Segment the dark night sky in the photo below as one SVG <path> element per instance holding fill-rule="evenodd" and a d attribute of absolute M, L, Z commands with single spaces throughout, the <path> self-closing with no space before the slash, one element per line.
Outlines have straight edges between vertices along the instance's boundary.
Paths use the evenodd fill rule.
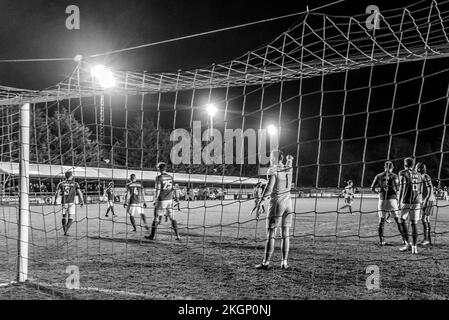
<path fill-rule="evenodd" d="M 78 54 L 87 55 L 171 38 L 302 11 L 306 8 L 307 4 L 312 8 L 332 1 L 275 1 L 223 0 L 164 0 L 78 0 L 74 1 L 50 0 L 0 0 L 0 41 L 1 45 L 0 59 L 46 58 L 57 57 L 73 57 Z M 179 69 L 188 69 L 229 60 L 268 42 L 295 22 L 295 17 L 212 35 L 111 56 L 101 61 L 106 64 L 122 70 L 155 72 L 160 71 L 175 71 Z M 0 64 L 0 84 L 25 88 L 42 89 L 58 82 L 72 70 L 75 65 L 65 62 Z M 368 1 L 347 0 L 349 1 L 321 11 L 326 13 L 351 15 L 364 13 Z M 72 3 L 78 5 L 81 13 L 81 29 L 69 31 L 65 27 L 65 8 Z M 414 2 L 408 1 L 377 2 L 381 9 L 387 9 Z"/>
<path fill-rule="evenodd" d="M 78 54 L 87 55 L 148 43 L 301 11 L 308 5 L 313 8 L 333 1 L 269 1 L 220 0 L 170 1 L 150 0 L 48 1 L 0 0 L 0 44 L 0 59 L 11 59 L 73 57 Z M 153 72 L 185 70 L 230 60 L 269 42 L 295 22 L 295 17 L 287 19 L 177 42 L 109 56 L 97 61 L 117 69 L 140 72 L 144 71 Z M 323 130 L 319 132 L 318 113 L 321 96 L 319 92 L 305 98 L 301 118 L 310 118 L 303 121 L 300 136 L 302 153 L 300 161 L 306 171 L 317 170 L 306 166 L 316 164 L 318 139 L 324 141 L 322 147 L 327 151 L 321 154 L 322 173 L 329 169 L 330 174 L 323 174 L 325 181 L 321 185 L 335 185 L 325 180 L 330 175 L 335 177 L 338 166 L 330 165 L 338 162 L 338 154 L 341 144 L 332 142 L 326 143 L 324 139 L 339 139 L 342 126 L 342 116 L 323 118 Z M 32 62 L 28 63 L 0 63 L 0 84 L 31 89 L 42 89 L 63 80 L 75 66 L 74 62 Z M 366 161 L 380 161 L 372 165 L 372 172 L 376 172 L 385 159 L 391 113 L 390 111 L 374 114 L 367 119 L 366 114 L 348 116 L 344 134 L 345 139 L 363 137 L 365 124 L 368 120 L 368 136 L 383 135 L 384 138 L 369 140 Z M 420 80 L 399 87 L 394 108 L 410 104 L 415 104 L 395 114 L 393 134 L 413 130 L 416 120 Z M 349 16 L 363 14 L 367 5 L 377 4 L 381 11 L 412 4 L 417 1 L 367 1 L 349 0 L 344 3 L 320 11 L 328 14 Z M 281 119 L 283 127 L 283 142 L 295 150 L 298 124 L 298 99 L 285 104 Z M 323 115 L 339 114 L 343 105 L 342 74 L 326 77 L 325 91 L 338 87 L 339 93 L 324 95 Z M 258 128 L 261 114 L 250 117 L 241 117 L 242 99 L 236 99 L 230 107 L 231 128 L 241 128 L 245 119 L 245 127 Z M 343 162 L 359 162 L 348 166 L 348 172 L 360 171 L 364 141 L 360 139 L 345 144 Z M 443 122 L 444 101 L 424 106 L 419 128 L 425 128 Z M 428 79 L 424 87 L 423 100 L 444 97 L 448 82 L 447 73 L 444 77 Z M 380 90 L 373 91 L 369 111 L 392 106 L 392 85 Z M 70 31 L 65 28 L 65 8 L 70 4 L 78 5 L 81 12 L 81 31 Z M 347 113 L 365 112 L 368 92 L 364 90 L 348 95 Z M 163 98 L 161 125 L 172 128 L 174 94 L 166 94 Z M 180 93 L 179 101 L 187 106 L 186 110 L 178 112 L 175 127 L 188 127 L 190 115 L 188 106 L 191 92 Z M 113 114 L 112 126 L 124 128 L 123 97 L 118 97 L 108 112 Z M 373 84 L 393 83 L 394 67 L 377 67 L 373 75 Z M 406 79 L 420 74 L 422 63 L 402 63 L 399 78 Z M 392 144 L 397 144 L 397 157 L 410 155 L 410 145 L 401 148 L 405 140 L 414 141 L 413 134 L 394 137 Z M 349 87 L 366 86 L 369 69 L 351 72 Z M 275 85 L 265 91 L 266 105 L 279 99 L 279 86 Z M 447 59 L 438 59 L 428 64 L 426 73 L 447 68 Z M 421 132 L 419 145 L 432 140 L 432 135 L 441 137 L 440 127 L 434 131 Z M 304 81 L 305 92 L 319 90 L 321 78 Z M 260 105 L 260 91 L 247 99 L 247 111 Z M 264 113 L 264 121 L 278 121 L 279 107 Z M 130 115 L 139 113 L 140 96 L 130 100 Z M 157 97 L 149 96 L 145 112 L 154 114 Z M 298 92 L 298 82 L 286 83 L 285 96 Z M 85 108 L 86 121 L 93 121 L 94 108 Z M 223 99 L 223 91 L 214 90 L 213 94 L 218 99 Z M 204 112 L 195 112 L 195 119 L 204 119 Z M 312 171 L 310 182 L 306 180 L 305 185 L 313 185 L 315 175 Z M 231 95 L 242 95 L 241 88 L 235 88 Z M 435 151 L 418 149 L 417 154 Z M 197 105 L 205 103 L 198 99 Z"/>

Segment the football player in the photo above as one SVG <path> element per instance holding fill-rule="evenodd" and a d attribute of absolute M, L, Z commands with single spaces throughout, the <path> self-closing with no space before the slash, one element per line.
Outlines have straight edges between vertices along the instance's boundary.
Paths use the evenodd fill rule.
<path fill-rule="evenodd" d="M 114 211 L 115 194 L 114 189 L 114 184 L 112 181 L 107 185 L 109 186 L 105 189 L 103 197 L 107 198 L 108 207 L 105 217 L 109 217 L 109 212 L 112 212 L 114 218 L 116 215 Z"/>
<path fill-rule="evenodd" d="M 352 211 L 353 197 L 354 199 L 354 191 L 353 182 L 352 180 L 348 180 L 346 185 L 343 191 L 344 201 L 345 199 L 345 205 L 340 208 L 340 210 L 347 208 L 348 208 L 352 216 L 353 212 Z"/>
<path fill-rule="evenodd" d="M 259 203 L 264 189 L 262 183 L 263 182 L 258 182 L 255 186 L 253 192 L 253 194 L 255 202 L 255 208 L 260 208 L 262 209 L 262 213 L 263 215 L 266 211 L 265 207 L 264 202 L 261 202 L 259 206 Z"/>
<path fill-rule="evenodd" d="M 381 246 L 387 245 L 384 239 L 384 226 L 386 221 L 392 214 L 394 218 L 403 241 L 405 243 L 406 239 L 404 236 L 400 219 L 400 215 L 397 198 L 397 193 L 399 189 L 399 176 L 393 173 L 394 166 L 390 160 L 384 163 L 384 171 L 375 177 L 371 186 L 371 190 L 376 193 L 378 193 L 379 198 L 378 203 L 378 209 L 379 223 L 378 232 Z"/>
<path fill-rule="evenodd" d="M 155 213 L 150 235 L 144 237 L 150 240 L 154 240 L 156 233 L 158 225 L 162 222 L 162 218 L 164 215 L 170 219 L 172 227 L 175 233 L 176 240 L 180 241 L 180 237 L 178 231 L 177 222 L 174 218 L 173 207 L 173 177 L 165 172 L 166 166 L 165 162 L 159 162 L 157 168 L 160 174 L 156 177 L 155 184 L 156 192 L 154 205 L 155 209 Z"/>
<path fill-rule="evenodd" d="M 268 182 L 260 198 L 258 205 L 260 207 L 263 201 L 270 195 L 269 210 L 267 220 L 267 238 L 265 247 L 264 258 L 261 264 L 256 265 L 256 269 L 268 270 L 271 269 L 270 262 L 273 254 L 275 241 L 275 234 L 277 227 L 281 226 L 281 250 L 282 256 L 281 269 L 289 269 L 288 261 L 290 233 L 290 228 L 292 223 L 293 209 L 290 195 L 292 183 L 293 170 L 292 166 L 293 160 L 293 156 L 287 156 L 285 166 L 283 163 L 283 153 L 279 150 L 273 150 L 270 155 L 270 167 L 267 174 Z M 256 218 L 259 219 L 260 211 L 258 207 L 256 213 Z"/>
<path fill-rule="evenodd" d="M 79 184 L 74 180 L 73 175 L 71 171 L 67 171 L 65 174 L 65 180 L 61 182 L 57 185 L 54 203 L 56 206 L 57 199 L 59 195 L 62 195 L 61 199 L 62 211 L 62 224 L 63 228 L 64 236 L 68 236 L 68 232 L 71 226 L 76 215 L 75 197 L 78 195 L 79 201 L 80 206 L 82 207 L 84 203 L 84 199 Z"/>
<path fill-rule="evenodd" d="M 178 184 L 175 184 L 173 192 L 174 207 L 176 208 L 177 206 L 178 211 L 180 211 L 181 213 L 180 204 L 181 191 Z"/>
<path fill-rule="evenodd" d="M 423 185 L 423 198 L 422 219 L 424 238 L 420 245 L 424 246 L 432 244 L 431 237 L 431 233 L 430 218 L 433 214 L 434 207 L 436 206 L 436 199 L 434 193 L 434 188 L 432 183 L 431 178 L 427 173 L 426 165 L 422 163 L 418 163 L 416 166 L 416 170 L 422 175 Z"/>
<path fill-rule="evenodd" d="M 405 236 L 405 245 L 400 250 L 402 251 L 412 250 L 412 254 L 417 254 L 417 240 L 418 236 L 417 223 L 420 219 L 422 196 L 422 175 L 414 169 L 415 161 L 411 158 L 406 158 L 404 161 L 404 170 L 399 172 L 400 187 L 399 192 L 399 201 L 401 208 L 401 222 L 404 238 Z M 412 230 L 412 245 L 410 246 L 408 231 L 406 221 L 408 217 L 410 219 Z"/>
<path fill-rule="evenodd" d="M 137 231 L 136 229 L 135 216 L 139 214 L 144 224 L 145 229 L 148 231 L 149 227 L 146 221 L 146 217 L 144 213 L 144 208 L 147 208 L 147 206 L 144 195 L 144 189 L 141 183 L 137 182 L 135 174 L 131 174 L 130 178 L 130 182 L 126 186 L 126 192 L 124 206 L 127 209 L 133 229 L 133 232 Z"/>

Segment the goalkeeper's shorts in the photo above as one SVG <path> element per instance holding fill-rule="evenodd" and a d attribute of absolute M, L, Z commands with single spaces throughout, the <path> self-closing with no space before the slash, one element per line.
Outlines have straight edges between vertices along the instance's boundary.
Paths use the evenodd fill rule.
<path fill-rule="evenodd" d="M 388 214 L 388 213 L 393 212 L 393 217 L 398 218 L 402 217 L 401 216 L 398 205 L 398 203 L 397 199 L 389 199 L 385 200 L 379 200 L 378 205 L 378 214 L 379 218 L 386 218 Z"/>
<path fill-rule="evenodd" d="M 421 206 L 418 202 L 417 204 L 402 204 L 401 209 L 401 219 L 405 220 L 409 217 L 411 221 L 417 221 L 421 219 Z"/>
<path fill-rule="evenodd" d="M 280 226 L 285 227 L 291 227 L 292 223 L 293 212 L 292 203 L 290 198 L 286 199 L 279 200 L 271 199 L 270 203 L 268 216 L 267 221 L 267 228 L 275 228 Z"/>

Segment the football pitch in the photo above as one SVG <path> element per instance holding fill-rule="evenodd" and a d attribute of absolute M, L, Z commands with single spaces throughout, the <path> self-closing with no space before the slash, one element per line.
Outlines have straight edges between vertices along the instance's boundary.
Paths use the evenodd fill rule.
<path fill-rule="evenodd" d="M 292 231 L 289 262 L 292 268 L 288 270 L 280 270 L 280 239 L 276 241 L 272 270 L 266 271 L 255 270 L 254 266 L 263 259 L 265 235 L 265 215 L 258 222 L 249 214 L 255 201 L 209 201 L 181 202 L 182 213 L 175 210 L 182 240 L 176 241 L 169 222 L 162 222 L 155 241 L 144 240 L 144 227 L 139 227 L 137 232 L 132 232 L 122 204 L 115 204 L 117 218 L 105 218 L 106 204 L 91 204 L 77 209 L 77 220 L 66 237 L 62 235 L 60 206 L 33 206 L 31 217 L 29 276 L 31 280 L 27 285 L 0 286 L 0 299 L 259 299 L 449 299 L 449 207 L 447 201 L 440 201 L 432 219 L 433 247 L 420 247 L 418 255 L 400 252 L 401 241 L 395 223 L 386 224 L 385 233 L 389 246 L 378 247 L 378 234 L 377 199 L 355 199 L 353 216 L 345 209 L 337 215 L 336 208 L 343 205 L 342 199 L 316 198 L 295 198 L 296 211 Z M 17 209 L 13 207 L 0 207 L 0 284 L 12 281 L 16 272 L 17 238 Z M 79 269 L 80 289 L 71 290 L 66 289 L 66 279 L 71 275 L 65 272 L 70 265 Z M 379 267 L 379 290 L 366 284 L 371 266 Z M 153 207 L 145 210 L 150 225 L 153 217 Z M 423 227 L 419 224 L 420 234 Z"/>

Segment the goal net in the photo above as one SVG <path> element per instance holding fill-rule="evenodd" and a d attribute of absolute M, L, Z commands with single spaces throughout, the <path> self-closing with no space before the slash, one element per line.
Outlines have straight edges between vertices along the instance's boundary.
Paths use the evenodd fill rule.
<path fill-rule="evenodd" d="M 73 73 L 56 86 L 39 92 L 0 86 L 0 173 L 2 178 L 0 228 L 0 296 L 8 298 L 99 298 L 242 299 L 401 298 L 447 298 L 447 254 L 449 215 L 447 192 L 449 169 L 447 165 L 449 76 L 448 1 L 424 1 L 403 9 L 376 12 L 369 24 L 366 15 L 347 17 L 305 12 L 297 23 L 267 45 L 226 63 L 215 64 L 208 68 L 159 74 L 128 72 L 100 66 L 100 73 L 91 72 L 95 65 L 89 58 L 79 61 Z M 377 195 L 369 190 L 374 177 L 381 172 L 385 161 L 393 161 L 395 174 L 402 169 L 406 156 L 425 164 L 436 191 L 437 202 L 431 221 L 432 247 L 421 248 L 418 256 L 398 251 L 402 240 L 394 223 L 385 225 L 385 237 L 390 246 L 378 247 Z M 264 273 L 253 268 L 264 256 L 267 213 L 258 220 L 250 213 L 255 206 L 254 188 L 257 183 L 265 183 L 270 149 L 277 148 L 294 157 L 292 198 L 294 213 L 290 239 L 289 270 L 280 270 L 279 231 L 272 263 L 274 268 Z M 163 160 L 179 189 L 179 207 L 173 208 L 181 239 L 177 241 L 170 221 L 162 220 L 154 241 L 144 239 L 153 220 L 156 166 Z M 54 197 L 57 185 L 70 170 L 84 197 L 76 200 L 76 216 L 67 237 L 63 232 L 61 197 Z M 135 215 L 137 227 L 135 233 L 124 205 L 125 187 L 132 173 L 144 185 L 147 207 L 144 211 L 146 219 Z M 342 190 L 349 179 L 354 182 L 355 196 L 351 214 L 342 197 Z M 23 256 L 19 230 L 28 232 L 28 254 Z M 29 104 L 29 126 L 20 121 L 24 104 Z M 29 153 L 21 154 L 24 136 L 29 133 Z M 114 182 L 114 197 L 108 200 L 105 192 L 110 182 Z M 21 263 L 27 263 L 25 285 L 20 281 Z M 20 201 L 24 189 L 28 194 L 28 206 Z M 30 224 L 22 226 L 26 214 Z M 107 210 L 114 202 L 114 211 Z"/>

